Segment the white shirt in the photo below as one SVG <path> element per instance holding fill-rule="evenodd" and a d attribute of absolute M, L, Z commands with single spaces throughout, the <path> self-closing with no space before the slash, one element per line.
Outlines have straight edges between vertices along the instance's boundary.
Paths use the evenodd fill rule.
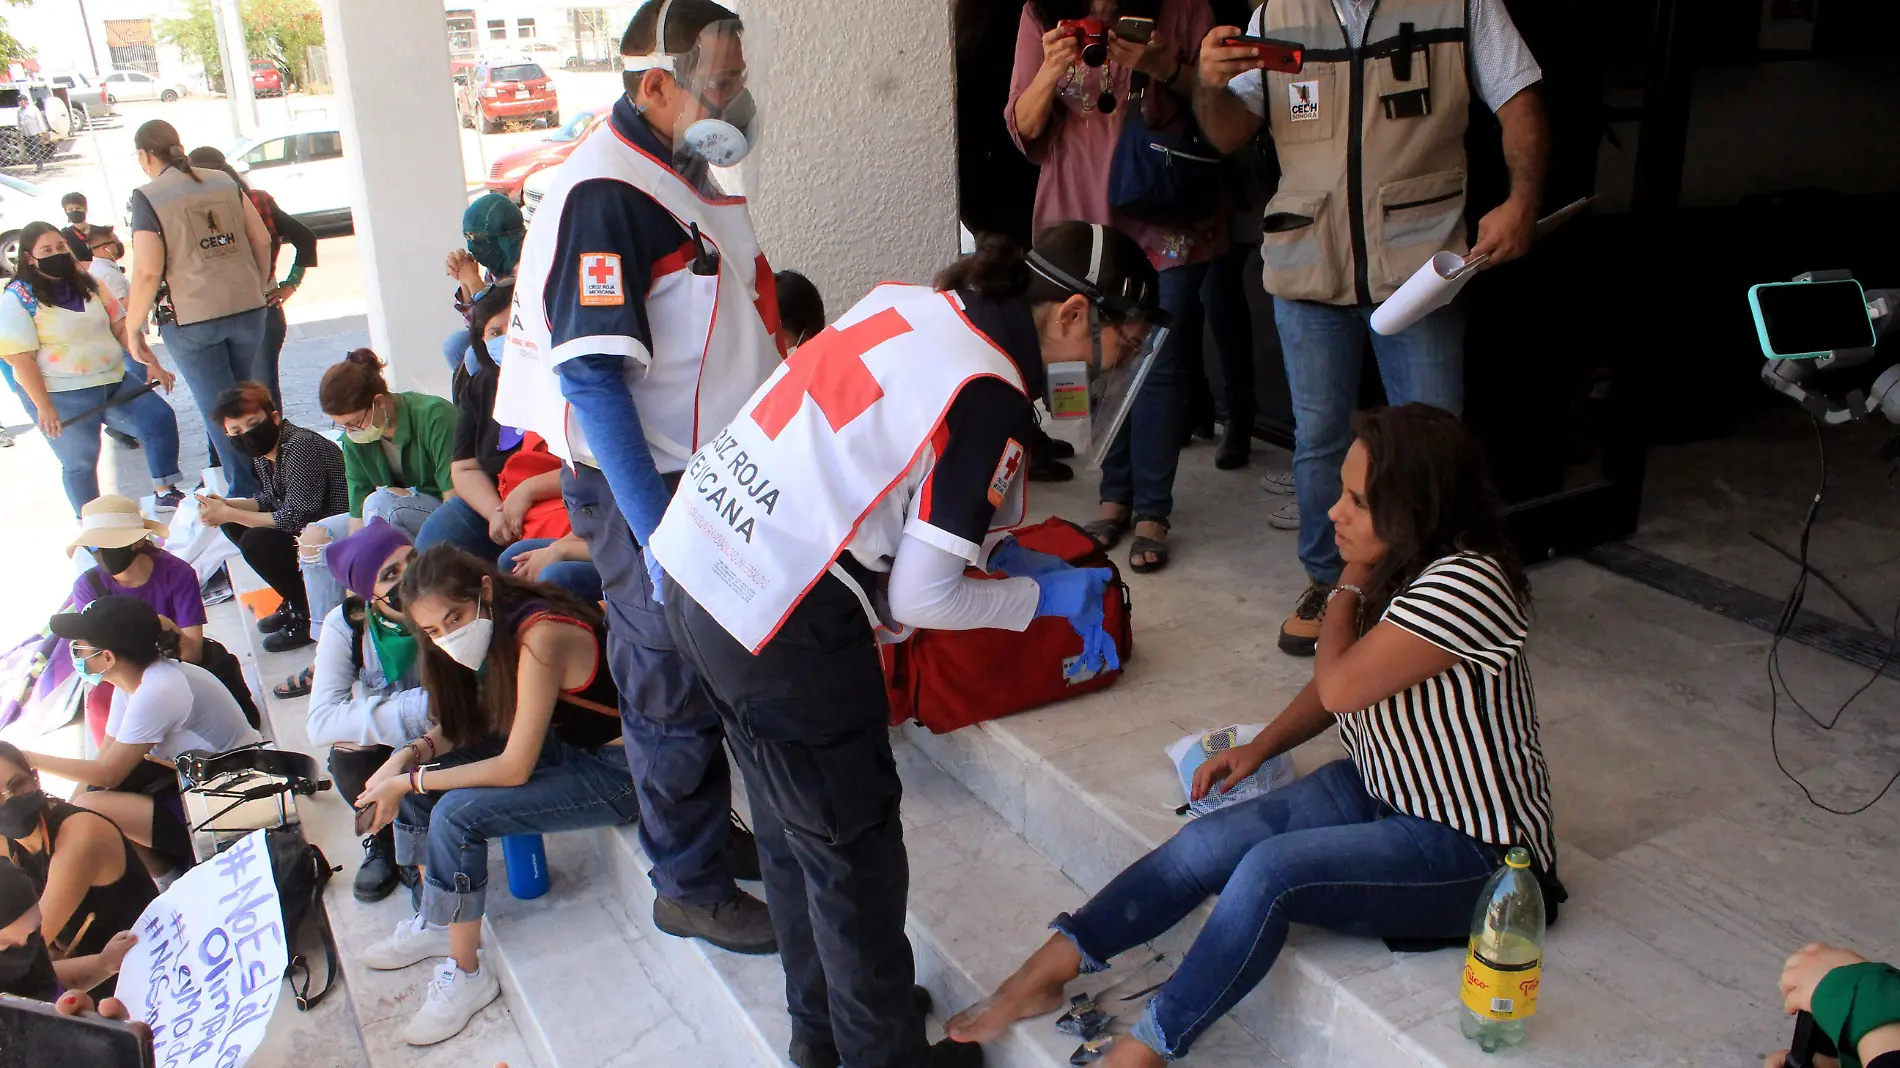
<path fill-rule="evenodd" d="M 316 653 L 306 727 L 312 745 L 331 746 L 339 744 L 400 746 L 426 732 L 430 726 L 427 693 L 418 686 L 405 687 L 386 679 L 366 626 L 361 640 L 362 672 L 355 671 L 350 645 L 354 636 L 341 604 L 325 616 Z"/>
<path fill-rule="evenodd" d="M 36 104 L 23 102 L 17 112 L 17 124 L 21 133 L 26 136 L 36 136 L 46 133 L 49 128 L 48 120 Z"/>
<path fill-rule="evenodd" d="M 87 265 L 88 273 L 107 291 L 123 304 L 129 300 L 130 292 L 129 281 L 123 270 L 111 261 L 96 255 Z"/>
<path fill-rule="evenodd" d="M 1468 4 L 1467 50 L 1474 91 L 1493 112 L 1524 89 L 1542 80 L 1542 72 L 1501 0 L 1471 0 Z M 1361 47 L 1375 0 L 1335 0 L 1334 8 L 1349 32 L 1353 47 Z M 1229 82 L 1229 88 L 1255 115 L 1266 116 L 1262 75 L 1257 69 L 1237 76 Z M 1264 37 L 1264 3 L 1252 16 L 1247 33 Z"/>
<path fill-rule="evenodd" d="M 220 752 L 262 740 L 258 732 L 250 726 L 235 699 L 214 675 L 195 665 L 161 658 L 147 668 L 136 691 L 114 690 L 105 734 L 125 744 L 153 744 L 151 755 L 169 761 L 179 754 L 193 749 Z"/>

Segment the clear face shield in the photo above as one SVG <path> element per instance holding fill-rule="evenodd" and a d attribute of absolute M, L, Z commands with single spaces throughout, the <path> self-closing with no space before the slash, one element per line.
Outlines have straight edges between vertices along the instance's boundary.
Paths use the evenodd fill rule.
<path fill-rule="evenodd" d="M 1098 226 L 1087 276 L 1077 278 L 1032 250 L 1027 259 L 1031 270 L 1069 292 L 1089 299 L 1090 356 L 1088 361 L 1050 364 L 1047 369 L 1050 411 L 1058 425 L 1083 428 L 1085 438 L 1078 448 L 1091 467 L 1099 469 L 1127 418 L 1169 335 L 1173 319 L 1152 303 L 1159 294 L 1129 292 L 1135 283 L 1124 281 L 1120 294 L 1107 291 L 1099 284 L 1102 232 Z"/>
<path fill-rule="evenodd" d="M 666 71 L 684 95 L 673 133 L 674 155 L 725 169 L 736 165 L 758 146 L 763 133 L 760 109 L 751 87 L 762 82 L 762 46 L 746 38 L 743 23 L 735 19 L 706 24 L 687 51 L 621 57 L 626 85 L 630 95 L 647 70 Z M 662 4 L 657 25 L 665 27 L 672 4 Z"/>

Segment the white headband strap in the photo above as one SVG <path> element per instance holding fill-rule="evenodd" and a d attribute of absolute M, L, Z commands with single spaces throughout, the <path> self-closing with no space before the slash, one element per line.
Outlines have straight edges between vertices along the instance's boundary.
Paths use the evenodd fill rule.
<path fill-rule="evenodd" d="M 658 11 L 655 24 L 653 49 L 649 54 L 636 56 L 622 56 L 623 69 L 628 72 L 641 73 L 647 70 L 656 69 L 672 73 L 676 72 L 674 58 L 666 49 L 666 26 L 673 0 L 663 0 Z"/>
<path fill-rule="evenodd" d="M 1101 224 L 1091 224 L 1091 237 L 1092 241 L 1089 267 L 1085 278 L 1090 284 L 1099 286 L 1101 265 L 1104 247 L 1103 234 L 1103 228 Z"/>
<path fill-rule="evenodd" d="M 147 529 L 147 523 L 141 515 L 118 512 L 102 512 L 85 516 L 82 520 L 82 529 L 88 530 L 111 529 Z"/>

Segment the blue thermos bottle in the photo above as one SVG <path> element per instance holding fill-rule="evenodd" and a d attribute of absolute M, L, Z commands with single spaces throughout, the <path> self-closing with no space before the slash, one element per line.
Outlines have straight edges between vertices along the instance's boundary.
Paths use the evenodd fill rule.
<path fill-rule="evenodd" d="M 502 845 L 506 874 L 511 895 L 519 900 L 533 899 L 546 894 L 549 884 L 543 839 L 539 833 L 503 836 Z"/>

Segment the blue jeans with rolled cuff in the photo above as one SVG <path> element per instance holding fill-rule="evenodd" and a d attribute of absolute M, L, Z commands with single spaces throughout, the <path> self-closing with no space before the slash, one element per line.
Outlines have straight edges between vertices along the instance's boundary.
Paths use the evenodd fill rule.
<path fill-rule="evenodd" d="M 1156 358 L 1126 420 L 1104 459 L 1099 488 L 1099 500 L 1129 506 L 1135 516 L 1168 518 L 1173 506 L 1172 490 L 1182 446 L 1183 418 L 1182 392 L 1201 361 L 1201 288 L 1210 266 L 1204 262 L 1160 271 L 1160 298 L 1162 307 L 1174 315 L 1175 325 Z"/>
<path fill-rule="evenodd" d="M 1503 851 L 1441 823 L 1402 814 L 1368 794 L 1353 763 L 1341 758 L 1284 788 L 1193 820 L 1168 841 L 1122 872 L 1077 912 L 1060 916 L 1050 925 L 1075 942 L 1086 972 L 1100 971 L 1117 954 L 1154 939 L 1184 919 L 1208 897 L 1219 895 L 1212 913 L 1173 975 L 1149 1001 L 1131 1036 L 1170 1061 L 1185 1055 L 1196 1040 L 1268 975 L 1294 922 L 1359 936 L 1440 940 L 1464 937 L 1483 883 L 1501 863 Z"/>
<path fill-rule="evenodd" d="M 639 814 L 635 788 L 620 746 L 605 746 L 588 751 L 565 743 L 550 732 L 528 782 L 515 787 L 474 787 L 409 795 L 403 799 L 394 826 L 398 864 L 426 866 L 421 913 L 429 923 L 442 924 L 478 920 L 484 915 L 490 841 L 510 835 L 551 833 L 619 825 L 630 821 Z M 436 766 L 456 766 L 499 755 L 505 743 L 499 739 L 452 750 Z"/>
<path fill-rule="evenodd" d="M 250 457 L 242 454 L 210 415 L 219 394 L 243 380 L 260 380 L 276 398 L 280 392 L 274 368 L 267 368 L 259 358 L 267 328 L 267 308 L 260 308 L 189 325 L 167 323 L 159 325 L 160 338 L 204 418 L 209 442 L 218 455 L 229 485 L 226 497 L 253 498 L 259 491 Z"/>
<path fill-rule="evenodd" d="M 1341 496 L 1341 463 L 1352 442 L 1351 419 L 1357 408 L 1364 348 L 1370 338 L 1389 405 L 1421 402 L 1455 413 L 1462 412 L 1464 312 L 1461 300 L 1433 312 L 1398 334 L 1385 336 L 1370 330 L 1371 306 L 1338 306 L 1274 298 L 1274 309 L 1295 420 L 1293 467 L 1300 518 L 1297 555 L 1311 579 L 1330 585 L 1336 582 L 1342 568 L 1328 511 Z"/>
<path fill-rule="evenodd" d="M 603 597 L 602 583 L 600 573 L 591 560 L 567 560 L 546 566 L 541 570 L 540 581 L 560 587 L 578 599 L 588 603 L 600 602 Z M 552 545 L 555 539 L 541 538 L 528 538 L 516 542 L 503 551 L 497 561 L 497 569 L 503 573 L 512 574 L 516 559 L 524 554 Z"/>
<path fill-rule="evenodd" d="M 101 425 L 126 433 L 138 439 L 154 485 L 179 485 L 179 437 L 175 415 L 169 404 L 158 394 L 149 391 L 65 426 L 60 435 L 47 441 L 59 462 L 65 491 L 76 515 L 83 506 L 100 495 L 97 471 L 101 447 Z M 115 384 L 52 392 L 50 398 L 56 414 L 64 421 L 117 397 L 131 396 L 147 384 L 142 364 Z M 23 396 L 28 417 L 37 420 L 37 409 Z"/>
<path fill-rule="evenodd" d="M 426 520 L 443 505 L 438 498 L 421 493 L 395 494 L 387 488 L 377 488 L 364 499 L 363 521 L 381 517 L 415 541 Z M 320 638 L 322 621 L 331 610 L 343 602 L 346 592 L 326 563 L 327 545 L 314 563 L 299 562 L 308 598 L 310 634 L 313 640 Z M 345 512 L 316 521 L 328 532 L 332 543 L 349 535 L 350 516 Z"/>

